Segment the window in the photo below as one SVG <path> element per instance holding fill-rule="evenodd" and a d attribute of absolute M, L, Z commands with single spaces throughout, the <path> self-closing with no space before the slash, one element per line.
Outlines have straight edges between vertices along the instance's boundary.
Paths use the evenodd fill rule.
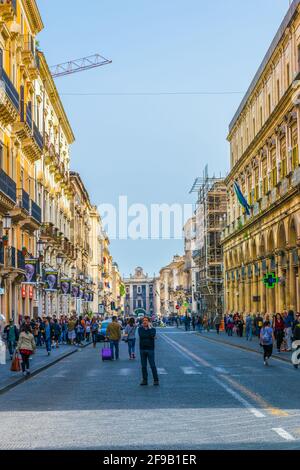
<path fill-rule="evenodd" d="M 263 183 L 263 194 L 266 195 L 268 191 L 268 186 L 267 169 L 267 160 L 265 157 L 262 163 L 262 167 Z"/>
<path fill-rule="evenodd" d="M 285 139 L 282 139 L 280 143 L 281 162 L 281 178 L 285 178 L 287 174 L 287 167 L 286 148 L 286 143 Z"/>
<path fill-rule="evenodd" d="M 298 46 L 298 70 L 300 73 L 300 43 Z"/>
<path fill-rule="evenodd" d="M 289 87 L 290 83 L 290 64 L 288 63 L 286 67 L 286 77 L 287 87 Z"/>
<path fill-rule="evenodd" d="M 256 133 L 256 125 L 255 118 L 253 118 L 253 139 L 255 137 Z"/>
<path fill-rule="evenodd" d="M 263 124 L 263 110 L 261 105 L 260 107 L 260 125 L 262 128 Z"/>
<path fill-rule="evenodd" d="M 268 94 L 268 113 L 269 117 L 271 113 L 271 96 L 272 95 Z"/>
<path fill-rule="evenodd" d="M 142 294 L 142 287 L 141 286 L 137 286 L 137 292 L 138 294 Z"/>
<path fill-rule="evenodd" d="M 276 91 L 277 89 L 277 104 L 280 100 L 280 82 L 281 81 L 277 80 Z"/>
<path fill-rule="evenodd" d="M 272 187 L 275 187 L 277 184 L 277 174 L 276 157 L 276 150 L 273 150 L 271 155 L 272 169 Z"/>
<path fill-rule="evenodd" d="M 293 170 L 297 167 L 299 163 L 298 148 L 297 129 L 297 125 L 294 125 L 292 129 L 292 168 Z"/>

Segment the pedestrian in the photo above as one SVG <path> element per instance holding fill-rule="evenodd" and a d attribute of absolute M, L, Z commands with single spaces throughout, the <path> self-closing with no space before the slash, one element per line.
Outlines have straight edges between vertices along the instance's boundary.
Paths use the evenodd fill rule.
<path fill-rule="evenodd" d="M 14 323 L 15 322 L 11 319 L 8 324 L 4 329 L 4 337 L 7 343 L 8 351 L 9 349 L 10 358 L 12 361 L 13 356 L 19 337 L 19 333 L 18 329 Z"/>
<path fill-rule="evenodd" d="M 220 331 L 220 327 L 222 319 L 221 320 L 221 315 L 217 314 L 214 320 L 216 330 L 218 335 L 219 335 Z"/>
<path fill-rule="evenodd" d="M 252 341 L 252 331 L 253 321 L 250 313 L 248 313 L 246 317 L 246 340 L 248 341 Z"/>
<path fill-rule="evenodd" d="M 268 367 L 268 361 L 272 355 L 273 351 L 273 344 L 275 340 L 274 335 L 273 329 L 271 326 L 270 321 L 265 321 L 261 330 L 260 335 L 260 342 L 263 347 L 264 351 L 264 365 Z"/>
<path fill-rule="evenodd" d="M 155 363 L 155 347 L 156 329 L 152 327 L 147 317 L 144 317 L 142 326 L 140 326 L 138 331 L 139 337 L 140 354 L 141 358 L 142 371 L 142 375 L 143 379 L 140 385 L 144 386 L 148 385 L 148 378 L 147 363 L 149 362 L 150 367 L 152 371 L 153 378 L 155 387 L 159 385 L 158 372 Z"/>
<path fill-rule="evenodd" d="M 131 359 L 135 359 L 136 355 L 135 354 L 136 332 L 137 328 L 134 318 L 130 318 L 130 319 L 124 331 L 128 346 L 128 351 L 130 360 Z"/>
<path fill-rule="evenodd" d="M 234 322 L 232 314 L 230 314 L 227 320 L 227 332 L 228 336 L 231 336 L 232 338 L 233 334 Z"/>
<path fill-rule="evenodd" d="M 57 319 L 55 318 L 53 323 L 52 330 L 53 338 L 55 345 L 56 348 L 59 348 L 59 343 L 61 335 L 61 328 L 60 324 L 59 324 Z"/>
<path fill-rule="evenodd" d="M 191 318 L 189 316 L 187 312 L 186 314 L 183 321 L 185 326 L 185 331 L 190 331 Z"/>
<path fill-rule="evenodd" d="M 276 340 L 277 348 L 278 353 L 280 353 L 282 344 L 284 339 L 284 332 L 285 326 L 283 318 L 281 314 L 279 313 L 277 313 L 273 322 L 274 335 Z"/>
<path fill-rule="evenodd" d="M 99 326 L 99 325 L 96 318 L 94 317 L 93 317 L 91 325 L 91 329 L 92 337 L 93 347 L 96 348 Z"/>
<path fill-rule="evenodd" d="M 195 331 L 196 325 L 196 320 L 194 314 L 192 317 L 192 327 L 193 331 Z"/>
<path fill-rule="evenodd" d="M 294 313 L 291 309 L 287 314 L 286 312 L 284 317 L 285 333 L 285 338 L 287 346 L 287 350 L 289 353 L 292 349 L 292 331 L 293 325 L 295 320 Z"/>
<path fill-rule="evenodd" d="M 16 350 L 21 354 L 22 360 L 22 365 L 21 363 L 23 375 L 26 376 L 30 375 L 30 356 L 34 353 L 36 349 L 36 345 L 32 331 L 29 325 L 24 324 L 21 328 Z"/>
<path fill-rule="evenodd" d="M 119 358 L 119 343 L 121 339 L 121 327 L 116 316 L 113 316 L 112 321 L 113 322 L 109 323 L 106 331 L 106 335 L 108 338 L 110 343 L 110 347 L 112 352 L 112 360 L 116 359 L 117 361 Z"/>
<path fill-rule="evenodd" d="M 244 321 L 241 315 L 239 315 L 237 321 L 237 332 L 238 336 L 242 338 L 243 337 Z"/>
<path fill-rule="evenodd" d="M 67 331 L 67 338 L 68 342 L 72 345 L 74 345 L 76 340 L 76 335 L 75 328 L 76 320 L 73 316 L 68 322 Z"/>
<path fill-rule="evenodd" d="M 260 333 L 261 329 L 263 326 L 263 316 L 259 313 L 256 318 L 256 336 L 260 337 Z"/>
<path fill-rule="evenodd" d="M 90 341 L 91 331 L 91 324 L 90 320 L 88 320 L 86 321 L 85 336 L 86 342 L 89 342 Z"/>
<path fill-rule="evenodd" d="M 46 350 L 49 357 L 51 353 L 51 348 L 52 332 L 50 322 L 50 320 L 48 316 L 47 318 L 45 318 L 42 327 L 41 325 L 41 330 L 44 340 L 46 346 Z"/>

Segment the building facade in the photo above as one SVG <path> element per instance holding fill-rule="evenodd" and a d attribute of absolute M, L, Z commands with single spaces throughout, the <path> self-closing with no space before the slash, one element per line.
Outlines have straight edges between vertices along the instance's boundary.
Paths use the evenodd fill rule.
<path fill-rule="evenodd" d="M 281 312 L 286 309 L 300 310 L 299 256 L 300 240 L 300 198 L 299 191 L 300 179 L 299 156 L 300 122 L 300 0 L 294 0 L 291 5 L 262 63 L 230 125 L 228 138 L 231 150 L 231 170 L 226 182 L 228 189 L 228 203 L 227 226 L 223 234 L 223 240 L 225 272 L 225 310 L 229 312 L 236 311 L 243 313 L 252 312 L 270 313 Z M 233 185 L 235 180 L 250 204 L 250 215 L 245 214 L 236 197 Z M 269 275 L 275 279 L 273 288 L 268 288 L 263 281 L 264 276 Z"/>
<path fill-rule="evenodd" d="M 192 255 L 195 267 L 195 292 L 193 297 L 197 302 L 197 313 L 204 314 L 213 319 L 217 313 L 221 314 L 223 311 L 223 258 L 221 242 L 221 235 L 225 225 L 227 208 L 227 189 L 223 178 L 209 177 L 207 171 L 203 178 L 198 178 L 195 182 L 192 191 L 197 192 L 197 204 L 195 216 L 196 222 L 195 248 Z"/>
<path fill-rule="evenodd" d="M 161 314 L 165 316 L 173 316 L 179 313 L 183 314 L 192 309 L 192 288 L 190 282 L 189 270 L 186 269 L 186 261 L 185 256 L 181 256 L 175 255 L 171 263 L 164 267 L 160 271 L 159 281 L 160 286 L 159 290 L 160 306 Z"/>
<path fill-rule="evenodd" d="M 145 313 L 152 315 L 157 313 L 157 302 L 156 281 L 156 277 L 150 277 L 144 273 L 143 268 L 137 267 L 134 274 L 131 274 L 129 278 L 124 278 L 123 280 L 126 291 L 126 295 L 124 301 L 124 311 L 126 316 L 133 315 L 137 311 L 145 311 Z"/>

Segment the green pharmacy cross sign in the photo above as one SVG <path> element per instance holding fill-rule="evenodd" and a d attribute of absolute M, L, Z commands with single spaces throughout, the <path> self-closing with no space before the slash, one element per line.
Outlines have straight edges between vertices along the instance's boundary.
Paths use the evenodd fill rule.
<path fill-rule="evenodd" d="M 269 273 L 268 275 L 267 273 L 263 279 L 263 281 L 267 288 L 274 288 L 277 283 L 279 282 L 279 278 L 277 277 L 276 277 L 275 273 Z"/>

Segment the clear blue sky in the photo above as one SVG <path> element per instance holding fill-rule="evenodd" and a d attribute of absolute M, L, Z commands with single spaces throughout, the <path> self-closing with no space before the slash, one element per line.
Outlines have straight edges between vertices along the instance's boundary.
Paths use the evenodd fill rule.
<path fill-rule="evenodd" d="M 55 80 L 61 93 L 105 93 L 234 91 L 245 92 L 288 8 L 288 0 L 88 0 L 37 0 L 46 27 L 39 37 L 41 47 L 51 65 L 99 52 L 113 60 L 112 64 L 98 69 Z M 63 101 L 76 137 L 72 152 L 72 169 L 80 172 L 94 204 L 117 202 L 119 195 L 127 195 L 130 203 L 193 203 L 195 198 L 188 194 L 194 179 L 201 174 L 207 162 L 211 173 L 229 172 L 229 149 L 226 138 L 229 123 L 243 95 L 175 96 L 62 96 Z M 183 241 L 126 241 L 116 240 L 111 245 L 112 253 L 122 272 L 128 275 L 138 264 L 151 274 L 170 261 L 173 255 L 183 251 Z"/>

